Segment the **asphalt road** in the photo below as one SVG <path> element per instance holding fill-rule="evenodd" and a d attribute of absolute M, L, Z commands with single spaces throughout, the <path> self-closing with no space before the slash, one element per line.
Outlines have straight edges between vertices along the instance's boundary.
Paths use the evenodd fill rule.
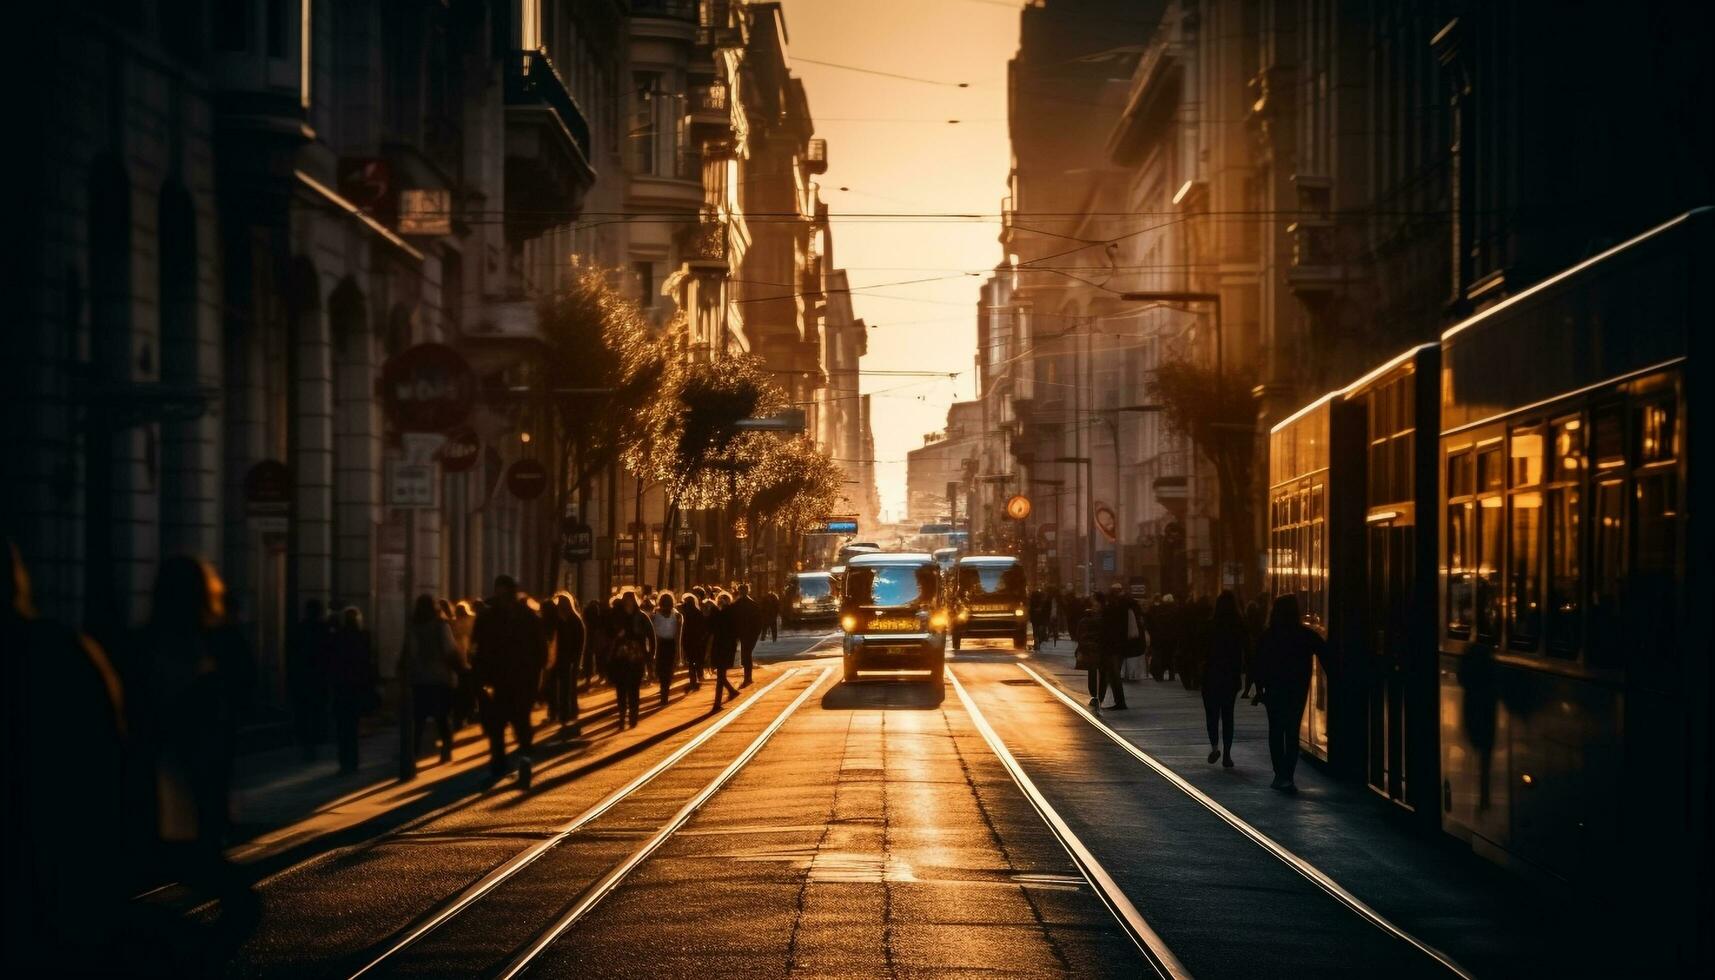
<path fill-rule="evenodd" d="M 501 782 L 366 839 L 339 838 L 261 881 L 262 924 L 227 967 L 240 976 L 584 976 L 593 977 L 1198 976 L 1458 975 L 1450 964 L 1274 851 L 1109 738 L 1094 722 L 1018 666 L 1022 654 L 995 645 L 956 656 L 944 690 L 921 683 L 839 684 L 837 641 L 801 633 L 764 646 L 756 680 L 736 706 L 710 713 L 707 687 L 646 716 L 641 727 L 547 746 L 531 792 Z"/>

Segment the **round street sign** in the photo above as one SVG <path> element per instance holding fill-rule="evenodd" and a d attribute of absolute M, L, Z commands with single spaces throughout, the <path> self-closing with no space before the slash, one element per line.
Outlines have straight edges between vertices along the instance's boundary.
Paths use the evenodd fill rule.
<path fill-rule="evenodd" d="M 530 459 L 522 459 L 511 464 L 506 475 L 506 480 L 509 491 L 520 500 L 531 500 L 541 495 L 548 486 L 548 473 L 541 463 Z"/>
<path fill-rule="evenodd" d="M 1101 533 L 1110 540 L 1116 540 L 1117 519 L 1112 509 L 1105 504 L 1097 502 L 1094 511 L 1094 523 Z"/>
<path fill-rule="evenodd" d="M 466 429 L 449 436 L 437 454 L 443 472 L 450 473 L 466 472 L 473 468 L 481 455 L 481 442 L 473 431 Z"/>
<path fill-rule="evenodd" d="M 1005 506 L 1005 513 L 1010 519 L 1022 521 L 1028 517 L 1031 511 L 1031 502 L 1028 497 L 1021 494 L 1010 497 Z"/>
<path fill-rule="evenodd" d="M 415 345 L 390 358 L 382 368 L 381 389 L 384 411 L 394 426 L 404 432 L 443 432 L 461 425 L 467 420 L 476 404 L 478 380 L 466 360 L 452 347 L 438 343 L 424 343 Z"/>

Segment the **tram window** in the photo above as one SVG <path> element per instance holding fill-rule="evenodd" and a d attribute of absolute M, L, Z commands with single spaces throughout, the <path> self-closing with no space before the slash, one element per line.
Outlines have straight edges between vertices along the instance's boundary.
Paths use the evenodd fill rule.
<path fill-rule="evenodd" d="M 1478 493 L 1498 491 L 1504 487 L 1504 473 L 1502 469 L 1500 448 L 1496 446 L 1482 451 L 1478 454 L 1477 466 Z"/>
<path fill-rule="evenodd" d="M 1676 407 L 1671 397 L 1656 397 L 1637 405 L 1636 412 L 1638 459 L 1639 465 L 1670 460 L 1677 458 L 1677 442 Z"/>
<path fill-rule="evenodd" d="M 1481 499 L 1476 509 L 1474 586 L 1475 626 L 1478 639 L 1494 642 L 1499 620 L 1501 549 L 1502 540 L 1501 499 L 1498 495 Z"/>
<path fill-rule="evenodd" d="M 1592 513 L 1593 539 L 1589 603 L 1590 643 L 1588 661 L 1594 667 L 1616 667 L 1621 665 L 1624 642 L 1620 612 L 1620 589 L 1624 576 L 1624 508 L 1623 484 L 1617 480 L 1598 483 L 1594 488 Z"/>
<path fill-rule="evenodd" d="M 1540 427 L 1520 427 L 1513 430 L 1510 441 L 1510 485 L 1514 488 L 1537 485 L 1542 482 L 1543 473 L 1544 437 Z"/>
<path fill-rule="evenodd" d="M 1680 657 L 1678 627 L 1679 615 L 1676 584 L 1680 575 L 1680 536 L 1681 506 L 1678 473 L 1659 472 L 1637 477 L 1635 484 L 1635 543 L 1628 592 L 1628 612 L 1635 628 L 1627 631 L 1636 641 L 1641 654 L 1660 664 L 1674 662 Z"/>
<path fill-rule="evenodd" d="M 1597 470 L 1605 470 L 1623 466 L 1625 462 L 1623 439 L 1623 422 L 1620 407 L 1609 404 L 1596 410 L 1592 418 L 1592 431 L 1590 439 L 1590 453 Z"/>
<path fill-rule="evenodd" d="M 1446 515 L 1446 579 L 1447 631 L 1450 636 L 1469 637 L 1473 621 L 1473 556 L 1474 502 L 1469 499 L 1473 457 L 1469 451 L 1449 455 L 1446 464 L 1449 498 Z"/>
<path fill-rule="evenodd" d="M 1579 480 L 1583 466 L 1582 439 L 1583 434 L 1581 418 L 1572 417 L 1556 421 L 1551 427 L 1551 436 L 1553 463 L 1547 475 L 1548 482 Z"/>
<path fill-rule="evenodd" d="M 1542 617 L 1541 545 L 1542 495 L 1535 490 L 1512 494 L 1509 504 L 1511 510 L 1508 623 L 1509 647 L 1522 650 L 1534 650 L 1540 638 Z"/>
<path fill-rule="evenodd" d="M 1473 492 L 1474 486 L 1473 455 L 1467 451 L 1448 456 L 1447 471 L 1448 496 L 1452 498 L 1467 496 Z"/>
<path fill-rule="evenodd" d="M 1548 590 L 1546 608 L 1547 653 L 1552 656 L 1570 659 L 1575 657 L 1581 642 L 1580 592 L 1580 492 L 1577 485 L 1552 489 L 1546 493 Z"/>

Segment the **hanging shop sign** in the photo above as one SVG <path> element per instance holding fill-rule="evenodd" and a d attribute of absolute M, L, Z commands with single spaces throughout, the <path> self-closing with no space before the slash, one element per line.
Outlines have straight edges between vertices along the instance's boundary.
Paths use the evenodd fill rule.
<path fill-rule="evenodd" d="M 541 463 L 530 459 L 524 459 L 513 462 L 506 473 L 506 483 L 509 491 L 518 499 L 528 501 L 538 497 L 547 489 L 548 473 Z"/>
<path fill-rule="evenodd" d="M 405 509 L 432 509 L 435 505 L 435 491 L 437 471 L 433 465 L 416 463 L 396 459 L 387 461 L 386 468 L 387 504 L 391 507 Z"/>
<path fill-rule="evenodd" d="M 264 533 L 276 533 L 287 531 L 292 486 L 289 468 L 282 462 L 275 460 L 262 460 L 253 465 L 246 473 L 243 486 L 246 516 L 254 530 Z"/>
<path fill-rule="evenodd" d="M 431 236 L 446 235 L 452 232 L 452 202 L 450 189 L 420 189 L 408 188 L 400 190 L 398 230 L 401 234 Z"/>
<path fill-rule="evenodd" d="M 673 548 L 674 554 L 681 558 L 688 558 L 696 553 L 699 541 L 697 532 L 693 528 L 681 527 L 675 530 Z"/>
<path fill-rule="evenodd" d="M 453 347 L 437 343 L 424 343 L 410 347 L 389 359 L 382 368 L 381 391 L 384 410 L 390 422 L 402 432 L 444 432 L 464 425 L 475 407 L 477 396 L 477 378 L 466 360 Z"/>
<path fill-rule="evenodd" d="M 580 561 L 590 559 L 594 554 L 594 538 L 592 528 L 576 516 L 568 516 L 562 520 L 561 540 L 562 554 L 567 561 Z"/>
<path fill-rule="evenodd" d="M 831 517 L 823 520 L 820 527 L 811 533 L 840 534 L 858 534 L 858 519 L 854 517 Z"/>

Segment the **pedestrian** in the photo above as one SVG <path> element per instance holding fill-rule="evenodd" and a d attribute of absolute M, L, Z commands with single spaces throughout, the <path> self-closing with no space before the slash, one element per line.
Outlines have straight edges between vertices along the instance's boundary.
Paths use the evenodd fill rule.
<path fill-rule="evenodd" d="M 1216 600 L 1209 630 L 1209 650 L 1203 665 L 1201 691 L 1210 746 L 1208 762 L 1212 764 L 1219 759 L 1225 768 L 1234 768 L 1231 751 L 1234 734 L 1234 703 L 1242 684 L 1241 677 L 1251 644 L 1233 592 L 1225 589 Z"/>
<path fill-rule="evenodd" d="M 293 626 L 288 642 L 285 669 L 287 691 L 292 713 L 293 728 L 304 762 L 313 761 L 326 734 L 328 703 L 327 679 L 324 673 L 332 631 L 323 603 L 317 599 L 310 599 L 305 604 L 303 617 Z"/>
<path fill-rule="evenodd" d="M 765 630 L 771 641 L 778 641 L 779 625 L 782 609 L 782 601 L 779 592 L 769 590 L 760 603 Z"/>
<path fill-rule="evenodd" d="M 257 915 L 256 898 L 224 856 L 232 821 L 230 807 L 238 725 L 248 715 L 254 683 L 253 661 L 238 629 L 227 621 L 222 580 L 210 565 L 200 559 L 180 556 L 163 561 L 156 576 L 149 619 L 133 637 L 121 669 L 140 797 L 131 810 L 153 820 L 150 841 L 160 859 L 159 880 L 182 882 L 198 895 L 219 899 L 221 921 L 240 929 Z"/>
<path fill-rule="evenodd" d="M 544 629 L 520 597 L 517 583 L 511 576 L 502 574 L 494 579 L 494 592 L 473 627 L 472 675 L 477 688 L 483 725 L 490 743 L 490 773 L 497 778 L 506 771 L 505 731 L 510 726 L 517 744 L 516 769 L 519 787 L 527 791 L 531 785 L 533 735 L 532 710 L 548 654 Z"/>
<path fill-rule="evenodd" d="M 597 676 L 606 678 L 606 666 L 611 637 L 608 627 L 608 609 L 598 600 L 593 598 L 585 604 L 583 612 L 585 631 L 585 645 L 583 659 L 583 676 L 586 688 L 593 685 Z"/>
<path fill-rule="evenodd" d="M 330 640 L 326 669 L 340 772 L 346 774 L 355 772 L 359 764 L 359 726 L 361 717 L 379 706 L 378 677 L 370 634 L 364 627 L 361 611 L 348 605 L 342 612 L 339 623 Z"/>
<path fill-rule="evenodd" d="M 743 672 L 740 687 L 750 686 L 753 679 L 753 653 L 764 626 L 762 608 L 750 594 L 749 584 L 740 583 L 737 587 L 737 596 L 732 603 L 740 648 Z"/>
<path fill-rule="evenodd" d="M 410 719 L 413 756 L 419 754 L 421 739 L 428 722 L 433 721 L 440 741 L 440 762 L 447 763 L 452 759 L 453 737 L 450 717 L 453 697 L 462 658 L 449 623 L 443 619 L 432 596 L 423 593 L 417 598 L 411 619 L 406 629 L 397 672 L 410 687 L 412 709 Z"/>
<path fill-rule="evenodd" d="M 452 723 L 455 729 L 461 728 L 476 716 L 476 694 L 469 664 L 471 645 L 471 637 L 475 621 L 475 609 L 469 600 L 461 600 L 452 605 L 451 631 L 459 651 L 459 668 L 452 700 Z"/>
<path fill-rule="evenodd" d="M 1255 680 L 1255 652 L 1257 639 L 1261 636 L 1266 624 L 1266 617 L 1263 602 L 1258 598 L 1253 597 L 1245 606 L 1244 617 L 1245 632 L 1248 639 L 1243 666 L 1244 684 L 1241 696 L 1248 699 L 1254 696 Z"/>
<path fill-rule="evenodd" d="M 1210 632 L 1213 615 L 1212 603 L 1206 596 L 1197 596 L 1183 606 L 1185 623 L 1181 651 L 1180 678 L 1183 686 L 1188 690 L 1200 690 L 1204 664 L 1209 654 Z"/>
<path fill-rule="evenodd" d="M 651 618 L 655 639 L 655 675 L 659 688 L 659 706 L 664 709 L 669 702 L 670 686 L 676 672 L 680 643 L 684 628 L 683 616 L 677 609 L 673 593 L 663 591 L 657 602 L 656 612 Z"/>
<path fill-rule="evenodd" d="M 620 727 L 636 727 L 639 722 L 641 685 L 646 667 L 654 661 L 655 638 L 654 627 L 650 617 L 643 613 L 634 593 L 627 591 L 620 599 L 620 605 L 613 623 L 613 642 L 609 674 L 616 690 Z"/>
<path fill-rule="evenodd" d="M 1314 659 L 1325 656 L 1325 642 L 1321 635 L 1301 622 L 1299 602 L 1295 593 L 1275 598 L 1267 626 L 1257 643 L 1256 663 L 1259 697 L 1267 711 L 1269 747 L 1274 773 L 1273 788 L 1289 793 L 1296 792 L 1294 776 L 1298 756 L 1297 737 L 1308 693 Z"/>
<path fill-rule="evenodd" d="M 714 710 L 720 710 L 724 693 L 735 699 L 739 694 L 727 678 L 727 671 L 733 667 L 739 644 L 739 628 L 731 599 L 725 592 L 721 592 L 715 602 L 715 610 L 709 617 L 710 643 L 710 658 L 714 674 Z"/>
<path fill-rule="evenodd" d="M 1174 679 L 1174 668 L 1179 642 L 1179 625 L 1175 597 L 1170 593 L 1166 593 L 1150 606 L 1146 616 L 1146 623 L 1150 638 L 1149 673 L 1158 682 Z"/>
<path fill-rule="evenodd" d="M 0 810 L 3 814 L 4 961 L 13 977 L 58 972 L 72 975 L 118 972 L 109 948 L 124 913 L 134 821 L 148 811 L 129 806 L 124 792 L 126 718 L 119 676 L 100 647 L 67 626 L 36 616 L 23 557 L 9 537 L 4 544 L 8 568 L 0 583 L 0 689 L 3 693 L 5 742 L 0 751 Z"/>
<path fill-rule="evenodd" d="M 555 629 L 555 659 L 548 676 L 548 702 L 551 716 L 558 721 L 563 731 L 569 730 L 574 734 L 581 733 L 578 693 L 578 673 L 584 660 L 587 641 L 587 630 L 574 596 L 563 591 L 556 594 L 552 605 Z"/>
<path fill-rule="evenodd" d="M 1115 580 L 1111 584 L 1100 613 L 1103 636 L 1100 686 L 1103 690 L 1112 692 L 1114 701 L 1112 707 L 1117 710 L 1127 710 L 1122 674 L 1123 661 L 1144 654 L 1146 641 L 1142 615 L 1135 600 L 1128 594 L 1123 582 Z"/>
<path fill-rule="evenodd" d="M 688 592 L 683 594 L 677 606 L 682 621 L 680 639 L 681 652 L 687 668 L 688 690 L 693 692 L 700 689 L 708 639 L 707 619 L 701 605 L 692 593 Z"/>
<path fill-rule="evenodd" d="M 1102 678 L 1105 635 L 1097 616 L 1080 617 L 1078 631 L 1075 635 L 1074 663 L 1075 667 L 1086 671 L 1089 696 L 1088 704 L 1092 709 L 1099 710 L 1105 690 Z"/>
<path fill-rule="evenodd" d="M 1030 592 L 1028 610 L 1032 633 L 1032 649 L 1036 652 L 1041 652 L 1045 637 L 1048 632 L 1047 601 L 1045 590 L 1037 589 Z"/>

